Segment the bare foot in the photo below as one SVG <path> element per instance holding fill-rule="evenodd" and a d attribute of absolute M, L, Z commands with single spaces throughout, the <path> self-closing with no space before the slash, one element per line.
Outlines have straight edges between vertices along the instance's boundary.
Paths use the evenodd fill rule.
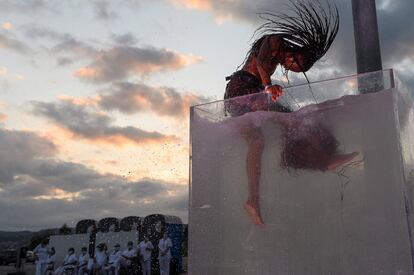
<path fill-rule="evenodd" d="M 248 200 L 244 205 L 244 207 L 250 218 L 254 224 L 258 225 L 263 228 L 264 228 L 265 225 L 259 213 L 259 209 L 258 208 L 253 206 Z"/>
<path fill-rule="evenodd" d="M 351 152 L 353 153 L 343 154 L 339 154 L 334 156 L 330 161 L 327 166 L 327 169 L 330 170 L 334 170 L 340 166 L 346 164 L 359 154 L 358 152 Z"/>

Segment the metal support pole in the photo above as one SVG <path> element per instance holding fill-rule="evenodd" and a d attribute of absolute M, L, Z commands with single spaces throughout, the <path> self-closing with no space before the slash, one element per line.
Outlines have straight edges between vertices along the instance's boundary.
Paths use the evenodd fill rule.
<path fill-rule="evenodd" d="M 356 58 L 358 77 L 358 88 L 360 93 L 370 93 L 379 91 L 384 89 L 384 81 L 382 69 L 381 53 L 380 48 L 378 29 L 375 0 L 352 0 L 352 4 Z M 364 162 L 365 168 L 365 176 L 367 181 L 372 181 L 375 177 L 375 166 L 367 158 Z M 412 270 L 414 270 L 414 254 L 413 256 L 414 247 L 411 232 L 413 225 L 408 216 L 408 211 L 407 214 L 407 222 L 411 246 L 412 258 Z M 364 138 L 369 135 L 363 133 L 363 143 L 370 144 L 374 141 Z M 390 84 L 392 88 L 394 85 L 393 75 L 391 75 Z M 407 197 L 406 199 L 406 209 L 408 209 Z M 364 75 L 364 73 L 372 73 L 368 75 Z M 367 146 L 363 145 L 363 149 Z M 367 129 L 362 129 L 363 132 Z"/>
<path fill-rule="evenodd" d="M 380 48 L 378 29 L 375 0 L 352 0 L 352 5 L 354 29 L 354 33 L 356 54 L 357 72 L 361 74 L 370 72 L 381 71 L 382 69 L 381 53 Z M 361 93 L 373 92 L 377 91 L 383 87 L 382 74 L 381 72 L 381 77 L 376 80 L 376 86 L 372 79 L 366 80 L 361 80 L 359 83 L 359 89 Z"/>
<path fill-rule="evenodd" d="M 375 0 L 352 0 L 353 19 L 357 64 L 357 73 L 364 73 L 382 70 L 382 65 L 380 47 L 378 30 Z"/>

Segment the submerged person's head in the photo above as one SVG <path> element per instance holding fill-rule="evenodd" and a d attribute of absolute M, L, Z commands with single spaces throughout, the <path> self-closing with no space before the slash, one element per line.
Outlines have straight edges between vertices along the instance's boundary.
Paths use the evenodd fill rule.
<path fill-rule="evenodd" d="M 281 154 L 281 165 L 284 167 L 288 167 L 296 169 L 307 169 L 324 171 L 329 169 L 329 164 L 338 152 L 338 146 L 339 144 L 335 137 L 326 129 L 320 126 L 318 126 L 303 134 L 298 134 L 294 131 L 293 131 L 285 137 L 284 147 Z M 302 131 L 298 129 L 295 131 Z"/>

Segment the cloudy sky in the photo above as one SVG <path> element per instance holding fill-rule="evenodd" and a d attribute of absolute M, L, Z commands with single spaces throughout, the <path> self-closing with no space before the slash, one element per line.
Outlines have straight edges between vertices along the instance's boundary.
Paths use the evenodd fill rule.
<path fill-rule="evenodd" d="M 0 210 L 0 230 L 38 229 L 66 224 L 73 225 L 82 218 L 119 217 L 160 213 L 179 216 L 187 222 L 188 184 L 188 109 L 190 105 L 222 98 L 225 85 L 225 76 L 231 74 L 242 61 L 249 46 L 252 33 L 260 23 L 256 13 L 281 9 L 283 0 L 89 0 L 48 1 L 44 0 L 0 0 Z M 394 67 L 403 81 L 414 89 L 414 34 L 411 13 L 414 9 L 414 0 L 377 0 L 378 15 L 384 68 Z M 352 74 L 356 71 L 352 25 L 351 0 L 335 0 L 341 15 L 341 24 L 338 36 L 330 51 L 308 74 L 311 81 Z M 301 76 L 291 78 L 294 83 L 304 82 Z"/>

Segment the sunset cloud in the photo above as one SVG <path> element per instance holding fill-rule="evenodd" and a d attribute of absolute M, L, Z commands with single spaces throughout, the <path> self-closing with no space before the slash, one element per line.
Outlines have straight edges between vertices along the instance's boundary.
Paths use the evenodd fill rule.
<path fill-rule="evenodd" d="M 131 114 L 141 112 L 153 112 L 161 116 L 176 117 L 181 118 L 188 114 L 189 107 L 193 105 L 209 101 L 210 99 L 194 93 L 180 93 L 173 88 L 167 87 L 154 87 L 143 84 L 138 84 L 126 82 L 119 83 L 115 83 L 107 93 L 104 93 L 99 96 L 99 105 L 106 110 L 116 110 L 127 114 Z"/>
<path fill-rule="evenodd" d="M 236 18 L 237 19 L 244 21 L 250 20 L 250 13 L 254 13 L 255 10 L 260 9 L 266 7 L 271 7 L 275 5 L 275 1 L 271 0 L 260 0 L 253 2 L 245 0 L 165 0 L 174 5 L 183 7 L 192 10 L 208 11 L 213 12 L 216 23 L 220 25 L 227 21 L 230 21 Z"/>
<path fill-rule="evenodd" d="M 203 57 L 192 54 L 183 54 L 170 49 L 147 46 L 136 45 L 137 40 L 131 33 L 127 33 L 120 35 L 111 35 L 112 43 L 108 47 L 96 46 L 78 39 L 69 34 L 60 33 L 50 29 L 34 25 L 25 27 L 26 35 L 34 39 L 44 38 L 56 43 L 51 49 L 51 52 L 58 56 L 57 64 L 61 66 L 68 64 L 72 64 L 75 60 L 85 64 L 72 73 L 74 76 L 83 81 L 98 84 L 124 80 L 132 76 L 145 77 L 153 73 L 180 70 L 191 65 L 199 63 L 203 61 Z M 63 54 L 67 55 L 65 57 L 59 56 Z"/>
<path fill-rule="evenodd" d="M 155 72 L 172 71 L 179 70 L 193 64 L 201 62 L 202 58 L 198 56 L 180 54 L 174 51 L 152 47 L 116 46 L 107 50 L 102 50 L 91 56 L 92 60 L 90 64 L 77 70 L 74 75 L 82 80 L 95 83 L 103 83 L 121 80 L 125 79 L 132 75 L 145 76 Z"/>
<path fill-rule="evenodd" d="M 8 116 L 5 114 L 0 112 L 0 123 L 3 122 L 5 122 L 7 120 Z"/>
<path fill-rule="evenodd" d="M 5 23 L 4 21 L 1 25 L 2 29 L 9 30 L 11 30 L 13 27 L 11 22 L 7 21 Z"/>
<path fill-rule="evenodd" d="M 120 218 L 128 215 L 139 215 L 144 216 L 148 214 L 162 212 L 173 215 L 186 216 L 186 208 L 188 191 L 185 185 L 153 179 L 145 178 L 135 181 L 126 181 L 122 177 L 110 174 L 101 174 L 94 170 L 78 163 L 62 161 L 56 158 L 56 147 L 49 141 L 32 133 L 28 132 L 5 130 L 0 129 L 0 147 L 5 149 L 0 150 L 0 208 L 5 211 L 0 211 L 3 228 L 18 228 L 25 227 L 36 228 L 55 227 L 72 220 L 76 221 L 86 218 L 99 219 L 109 215 L 115 216 Z"/>
<path fill-rule="evenodd" d="M 26 159 L 39 159 L 51 157 L 57 152 L 56 146 L 48 140 L 42 138 L 32 132 L 16 131 L 11 131 L 0 129 L 0 145 L 2 149 L 0 152 L 0 182 L 3 184 L 8 184 L 12 182 L 17 172 L 24 171 L 32 171 L 32 173 L 36 173 L 36 169 L 29 168 L 25 165 L 30 165 L 29 161 L 23 161 Z"/>
<path fill-rule="evenodd" d="M 77 77 L 84 79 L 96 79 L 100 77 L 101 77 L 102 73 L 101 70 L 100 70 L 96 68 L 91 68 L 85 67 L 77 70 L 74 74 Z"/>
<path fill-rule="evenodd" d="M 59 42 L 51 49 L 52 53 L 58 54 L 64 52 L 62 53 L 67 53 L 72 54 L 74 58 L 80 59 L 89 58 L 93 58 L 99 55 L 99 51 L 92 46 L 85 42 L 79 40 L 69 34 L 63 34 L 44 28 L 35 28 L 32 32 L 32 36 L 43 38 L 45 37 Z"/>
<path fill-rule="evenodd" d="M 46 1 L 42 0 L 27 0 L 23 1 L 9 0 L 1 0 L 0 3 L 0 13 L 6 13 L 4 14 L 15 13 L 24 13 L 29 12 L 33 13 L 35 11 L 43 10 L 48 8 Z"/>
<path fill-rule="evenodd" d="M 24 77 L 22 75 L 18 74 L 9 73 L 8 69 L 5 67 L 0 66 L 0 77 L 4 77 L 8 79 L 17 80 L 22 80 Z"/>
<path fill-rule="evenodd" d="M 127 46 L 134 45 L 137 43 L 137 39 L 132 33 L 128 32 L 127 33 L 121 34 L 120 35 L 114 34 L 111 35 L 112 40 L 117 44 Z"/>
<path fill-rule="evenodd" d="M 208 102 L 213 99 L 196 93 L 188 92 L 180 92 L 171 87 L 162 86 L 160 87 L 147 85 L 143 83 L 121 82 L 116 82 L 108 88 L 104 89 L 97 95 L 88 97 L 74 97 L 65 95 L 61 95 L 57 98 L 62 102 L 66 102 L 73 105 L 97 108 L 95 110 L 101 109 L 107 111 L 117 111 L 121 113 L 130 115 L 140 113 L 153 113 L 160 116 L 176 118 L 182 119 L 183 117 L 188 116 L 190 106 Z"/>
<path fill-rule="evenodd" d="M 113 20 L 119 18 L 119 15 L 112 9 L 110 1 L 102 0 L 96 0 L 91 2 L 91 3 L 93 7 L 96 18 L 101 20 L 108 21 Z"/>
<path fill-rule="evenodd" d="M 29 52 L 30 50 L 30 48 L 23 42 L 17 39 L 16 39 L 9 35 L 0 33 L 0 49 L 5 48 L 3 49 L 8 49 L 16 52 L 24 54 Z"/>
<path fill-rule="evenodd" d="M 58 99 L 65 102 L 69 102 L 70 104 L 82 106 L 97 106 L 98 104 L 99 98 L 98 96 L 94 97 L 76 97 L 64 95 L 60 95 L 59 97 L 58 95 Z"/>
<path fill-rule="evenodd" d="M 147 131 L 131 126 L 124 127 L 114 126 L 112 118 L 106 114 L 92 107 L 79 104 L 74 104 L 64 100 L 56 103 L 36 102 L 32 102 L 33 112 L 36 115 L 45 117 L 58 126 L 62 127 L 76 136 L 89 140 L 109 143 L 117 146 L 121 146 L 127 144 L 141 144 L 159 142 L 164 142 L 170 140 L 175 140 L 174 136 L 165 135 L 155 131 Z"/>
<path fill-rule="evenodd" d="M 190 9 L 203 10 L 208 10 L 212 8 L 214 2 L 209 0 L 170 0 L 173 4 L 180 5 Z"/>

